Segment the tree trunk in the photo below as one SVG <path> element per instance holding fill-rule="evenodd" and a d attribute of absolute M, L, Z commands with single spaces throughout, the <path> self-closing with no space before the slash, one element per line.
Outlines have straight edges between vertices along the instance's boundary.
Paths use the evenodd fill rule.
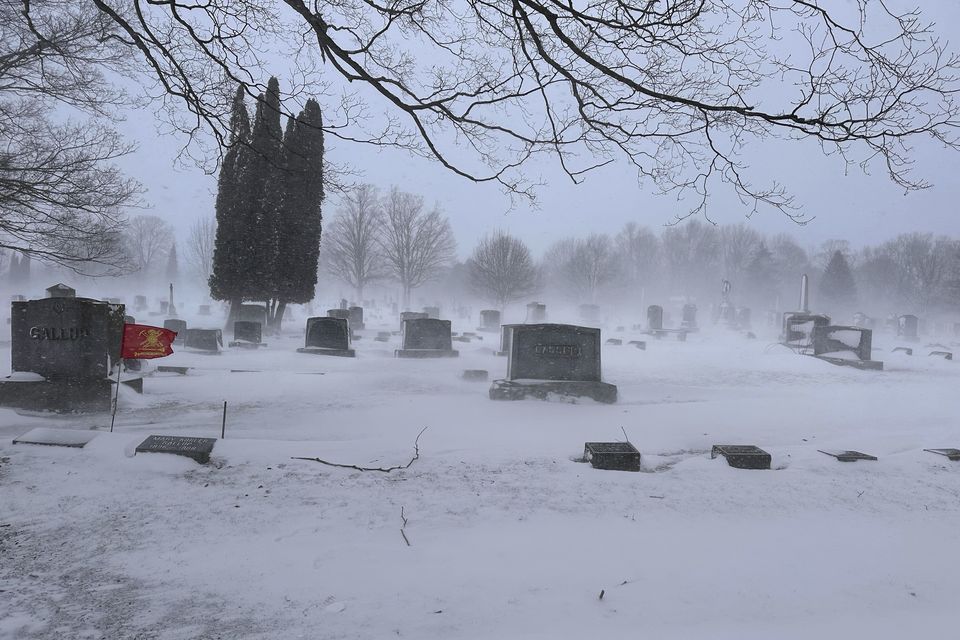
<path fill-rule="evenodd" d="M 240 307 L 242 303 L 242 298 L 230 298 L 230 306 L 227 319 L 227 328 L 232 330 L 233 324 L 238 316 Z"/>
<path fill-rule="evenodd" d="M 282 323 L 287 303 L 283 301 L 279 301 L 275 307 L 274 320 L 274 335 L 280 335 L 282 327 Z"/>

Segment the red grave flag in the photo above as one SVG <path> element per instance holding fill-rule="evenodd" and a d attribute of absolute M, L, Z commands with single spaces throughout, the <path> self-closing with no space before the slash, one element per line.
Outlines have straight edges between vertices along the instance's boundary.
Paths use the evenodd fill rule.
<path fill-rule="evenodd" d="M 173 353 L 171 344 L 177 335 L 174 331 L 168 329 L 146 325 L 134 324 L 125 324 L 124 329 L 121 350 L 121 357 L 127 359 L 148 359 L 168 356 Z"/>

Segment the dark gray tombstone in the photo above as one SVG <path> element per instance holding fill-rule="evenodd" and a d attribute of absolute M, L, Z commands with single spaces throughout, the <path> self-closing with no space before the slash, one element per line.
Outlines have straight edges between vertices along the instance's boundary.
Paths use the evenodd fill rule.
<path fill-rule="evenodd" d="M 663 310 L 661 306 L 657 305 L 650 305 L 647 309 L 647 327 L 649 331 L 658 331 L 663 329 Z"/>
<path fill-rule="evenodd" d="M 842 462 L 852 462 L 860 460 L 873 461 L 877 461 L 877 457 L 860 452 L 847 450 L 842 451 L 822 450 L 817 450 L 819 452 L 832 457 Z"/>
<path fill-rule="evenodd" d="M 333 309 L 327 309 L 327 317 L 341 319 L 349 321 L 351 316 L 349 309 L 343 308 L 344 309 L 337 308 Z"/>
<path fill-rule="evenodd" d="M 148 309 L 148 304 L 147 297 L 143 295 L 134 295 L 134 311 L 143 311 Z"/>
<path fill-rule="evenodd" d="M 211 316 L 211 305 L 199 305 L 198 310 L 198 315 L 203 316 Z"/>
<path fill-rule="evenodd" d="M 348 310 L 349 313 L 348 318 L 351 330 L 362 330 L 365 328 L 364 317 L 364 309 L 359 306 L 351 306 Z"/>
<path fill-rule="evenodd" d="M 259 322 L 245 321 L 235 321 L 233 328 L 233 341 L 228 345 L 232 347 L 251 347 L 255 348 L 262 345 L 262 326 Z"/>
<path fill-rule="evenodd" d="M 588 397 L 600 402 L 611 403 L 616 401 L 617 389 L 615 385 L 602 382 L 600 360 L 600 329 L 558 324 L 510 325 L 510 345 L 507 379 L 493 381 L 489 394 L 492 400 L 516 400 L 530 397 L 548 400 L 553 394 L 570 398 Z"/>
<path fill-rule="evenodd" d="M 686 329 L 697 329 L 697 306 L 694 304 L 685 304 L 682 309 L 682 313 L 681 326 Z"/>
<path fill-rule="evenodd" d="M 135 453 L 162 453 L 178 455 L 190 458 L 201 464 L 208 464 L 214 445 L 218 441 L 214 438 L 206 438 L 160 435 L 151 435 L 135 448 Z"/>
<path fill-rule="evenodd" d="M 427 315 L 425 316 L 430 319 L 440 319 L 440 311 L 439 307 L 433 306 L 428 306 L 423 308 L 423 313 Z"/>
<path fill-rule="evenodd" d="M 76 290 L 62 283 L 59 283 L 46 289 L 47 297 L 50 298 L 76 298 Z"/>
<path fill-rule="evenodd" d="M 538 302 L 531 302 L 526 305 L 526 313 L 525 324 L 541 324 L 546 322 L 546 305 Z"/>
<path fill-rule="evenodd" d="M 617 470 L 639 472 L 641 467 L 641 454 L 630 442 L 587 442 L 585 445 L 583 459 L 591 464 L 592 468 L 607 470 Z"/>
<path fill-rule="evenodd" d="M 741 469 L 747 469 L 770 470 L 772 461 L 770 454 L 753 445 L 714 445 L 711 454 L 711 458 L 715 458 L 719 455 L 724 457 L 730 467 Z"/>
<path fill-rule="evenodd" d="M 211 329 L 189 328 L 183 333 L 185 334 L 183 342 L 185 347 L 207 354 L 219 354 L 223 346 L 222 331 L 219 329 Z"/>
<path fill-rule="evenodd" d="M 882 362 L 872 360 L 872 330 L 854 326 L 814 325 L 812 339 L 813 347 L 813 355 L 831 363 L 865 369 L 882 370 L 883 366 Z M 836 356 L 832 357 L 828 354 L 843 354 L 852 353 L 857 356 L 857 360 L 851 360 Z"/>
<path fill-rule="evenodd" d="M 120 362 L 120 349 L 125 315 L 124 306 L 76 297 L 50 297 L 45 299 L 11 302 L 11 370 L 15 373 L 28 372 L 40 375 L 42 380 L 24 379 L 16 375 L 0 382 L 0 405 L 39 411 L 69 412 L 74 411 L 106 411 L 110 409 L 111 383 L 107 377 L 113 365 Z"/>
<path fill-rule="evenodd" d="M 409 320 L 418 319 L 428 319 L 428 314 L 421 312 L 416 312 L 406 311 L 400 313 L 400 317 L 401 329 L 405 320 Z"/>
<path fill-rule="evenodd" d="M 802 352 L 813 348 L 813 336 L 817 327 L 823 327 L 831 325 L 829 316 L 804 312 L 788 312 L 783 314 L 783 329 L 781 337 L 781 343 Z"/>
<path fill-rule="evenodd" d="M 177 341 L 182 343 L 182 338 L 188 327 L 187 322 L 181 319 L 165 319 L 162 326 L 166 329 L 172 330 L 178 334 Z"/>
<path fill-rule="evenodd" d="M 908 340 L 916 340 L 919 336 L 919 320 L 917 316 L 913 315 L 901 315 L 897 320 L 897 335 Z"/>
<path fill-rule="evenodd" d="M 263 327 L 267 326 L 267 310 L 265 306 L 252 304 L 241 304 L 238 309 L 234 321 L 239 321 L 258 322 Z"/>
<path fill-rule="evenodd" d="M 501 316 L 501 312 L 498 310 L 481 310 L 480 315 L 480 327 L 476 330 L 483 332 L 500 332 Z"/>
<path fill-rule="evenodd" d="M 487 370 L 477 369 L 468 369 L 463 371 L 462 375 L 462 379 L 470 381 L 486 381 L 489 375 Z"/>
<path fill-rule="evenodd" d="M 451 321 L 431 318 L 421 318 L 419 319 L 405 320 L 402 324 L 402 348 L 395 351 L 395 357 L 402 358 L 422 358 L 459 357 L 459 352 L 452 349 Z"/>
<path fill-rule="evenodd" d="M 350 344 L 350 329 L 348 320 L 344 318 L 328 317 L 312 317 L 307 319 L 305 342 L 305 346 L 297 351 L 303 353 L 344 357 L 355 357 L 355 353 Z"/>

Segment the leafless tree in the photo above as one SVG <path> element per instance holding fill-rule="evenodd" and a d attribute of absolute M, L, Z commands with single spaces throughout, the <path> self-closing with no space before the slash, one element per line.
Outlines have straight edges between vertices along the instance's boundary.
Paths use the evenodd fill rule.
<path fill-rule="evenodd" d="M 403 306 L 408 306 L 412 289 L 437 276 L 438 269 L 451 261 L 455 254 L 456 244 L 448 219 L 436 208 L 425 212 L 422 197 L 401 191 L 394 186 L 383 199 L 381 205 L 384 215 L 384 222 L 379 238 L 380 245 L 392 276 L 400 283 L 403 291 Z"/>
<path fill-rule="evenodd" d="M 948 282 L 953 275 L 952 271 L 960 251 L 960 243 L 947 237 L 935 237 L 930 234 L 912 233 L 902 235 L 882 245 L 881 249 L 896 266 L 897 281 L 893 284 L 900 295 L 902 303 L 910 305 L 917 311 L 922 312 L 929 310 L 943 293 Z"/>
<path fill-rule="evenodd" d="M 212 265 L 216 232 L 216 219 L 211 216 L 205 216 L 194 221 L 189 230 L 186 246 L 186 260 L 192 272 L 205 286 L 209 281 L 212 271 Z"/>
<path fill-rule="evenodd" d="M 660 254 L 659 239 L 652 231 L 635 223 L 631 222 L 625 225 L 615 238 L 616 249 L 621 266 L 620 270 L 628 286 L 634 287 L 648 284 L 655 276 L 658 269 Z"/>
<path fill-rule="evenodd" d="M 129 259 L 135 270 L 147 276 L 151 270 L 159 266 L 174 241 L 173 231 L 169 224 L 157 216 L 143 215 L 132 218 L 128 223 L 124 236 L 124 243 Z"/>
<path fill-rule="evenodd" d="M 485 296 L 495 302 L 501 311 L 510 302 L 521 299 L 536 292 L 539 287 L 539 273 L 528 248 L 523 241 L 501 230 L 497 230 L 481 239 L 467 264 L 471 288 L 477 293 Z"/>
<path fill-rule="evenodd" d="M 362 184 L 345 193 L 341 206 L 332 222 L 325 231 L 323 238 L 326 256 L 325 267 L 335 276 L 356 290 L 358 298 L 362 300 L 364 289 L 367 285 L 388 276 L 387 266 L 378 237 L 383 229 L 384 221 L 377 190 L 373 185 Z"/>
<path fill-rule="evenodd" d="M 566 292 L 568 297 L 596 302 L 601 289 L 612 282 L 618 275 L 618 262 L 613 242 L 608 235 L 600 234 L 592 234 L 584 239 L 569 239 L 559 241 L 550 247 L 544 257 L 544 268 L 554 287 Z"/>
<path fill-rule="evenodd" d="M 136 201 L 138 186 L 124 177 L 112 163 L 131 150 L 108 125 L 114 107 L 125 103 L 125 96 L 111 85 L 105 74 L 125 71 L 129 50 L 116 39 L 116 23 L 90 5 L 59 0 L 18 1 L 0 0 L 0 246 L 78 271 L 97 275 L 125 267 L 119 235 L 124 222 L 123 209 Z M 85 121 L 68 120 L 70 114 L 85 116 Z"/>
<path fill-rule="evenodd" d="M 825 269 L 836 251 L 840 251 L 843 256 L 851 266 L 855 264 L 856 255 L 851 247 L 849 240 L 840 238 L 842 239 L 832 239 L 824 241 L 813 255 L 813 262 L 816 267 L 821 270 Z"/>
<path fill-rule="evenodd" d="M 747 269 L 754 257 L 763 239 L 760 233 L 743 223 L 733 225 L 724 225 L 719 228 L 719 234 L 721 257 L 724 272 L 724 276 L 734 282 L 742 283 Z"/>
<path fill-rule="evenodd" d="M 751 208 L 766 204 L 800 218 L 788 193 L 776 182 L 757 185 L 740 158 L 745 146 L 762 139 L 812 140 L 850 164 L 880 165 L 895 183 L 909 190 L 927 185 L 911 173 L 911 143 L 926 137 L 956 148 L 958 61 L 917 11 L 896 12 L 883 0 L 828 3 L 818 0 L 681 0 L 634 3 L 606 0 L 585 3 L 527 0 L 494 3 L 475 0 L 315 1 L 210 0 L 202 3 L 91 0 L 116 25 L 124 42 L 144 61 L 171 100 L 186 103 L 192 118 L 182 124 L 192 132 L 205 127 L 226 141 L 228 105 L 223 79 L 242 83 L 252 97 L 262 91 L 261 59 L 265 52 L 285 54 L 300 65 L 296 73 L 307 81 L 325 73 L 334 102 L 323 105 L 325 113 L 339 112 L 325 127 L 328 134 L 342 139 L 405 146 L 473 181 L 499 183 L 511 193 L 530 195 L 522 164 L 535 155 L 551 153 L 574 182 L 596 167 L 625 159 L 662 191 L 680 190 L 696 196 L 687 214 L 705 211 L 709 195 L 719 184 L 728 187 Z M 370 113 L 387 113 L 387 122 L 370 119 Z"/>
<path fill-rule="evenodd" d="M 664 267 L 678 293 L 689 295 L 706 294 L 718 297 L 722 276 L 719 271 L 720 261 L 720 243 L 718 227 L 696 220 L 692 220 L 682 224 L 665 228 L 661 238 Z"/>

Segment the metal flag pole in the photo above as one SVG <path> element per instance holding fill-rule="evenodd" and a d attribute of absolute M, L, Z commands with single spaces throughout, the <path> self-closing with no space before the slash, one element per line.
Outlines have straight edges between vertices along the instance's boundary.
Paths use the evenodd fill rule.
<path fill-rule="evenodd" d="M 118 361 L 117 368 L 118 368 L 117 381 L 112 413 L 111 417 L 110 432 L 113 432 L 118 403 L 120 386 L 120 381 L 123 364 L 123 354 L 124 340 L 126 331 L 124 330 L 121 335 L 120 354 Z"/>

